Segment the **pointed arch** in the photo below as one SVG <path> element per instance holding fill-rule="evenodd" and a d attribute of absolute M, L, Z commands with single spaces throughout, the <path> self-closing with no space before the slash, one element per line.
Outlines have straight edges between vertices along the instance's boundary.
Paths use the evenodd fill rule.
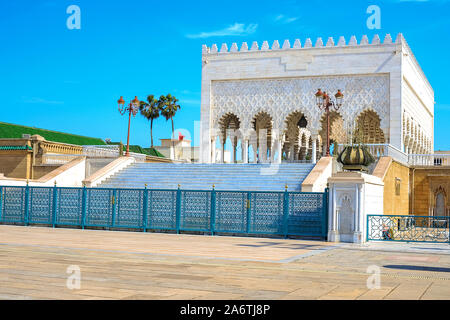
<path fill-rule="evenodd" d="M 380 126 L 381 120 L 378 114 L 374 111 L 370 109 L 366 109 L 358 115 L 356 122 L 356 128 L 354 136 L 360 141 L 364 143 L 371 144 L 381 144 L 386 143 L 384 133 Z"/>
<path fill-rule="evenodd" d="M 330 145 L 334 142 L 339 143 L 347 143 L 347 136 L 346 131 L 344 127 L 344 120 L 342 116 L 339 112 L 335 111 L 331 111 L 329 120 L 330 124 Z M 322 138 L 320 139 L 326 143 L 327 137 L 327 119 L 326 114 L 323 114 L 320 121 L 320 127 L 319 136 Z"/>
<path fill-rule="evenodd" d="M 254 132 L 256 132 L 257 142 L 256 146 L 258 153 L 259 161 L 265 162 L 270 158 L 272 151 L 272 140 L 273 118 L 269 113 L 265 111 L 260 111 L 253 117 L 251 122 Z M 265 134 L 265 139 L 263 138 Z"/>
<path fill-rule="evenodd" d="M 441 186 L 440 186 L 435 190 L 434 195 L 434 206 L 433 211 L 435 216 L 446 216 L 447 214 L 446 205 L 448 198 L 448 196 L 446 190 Z"/>
<path fill-rule="evenodd" d="M 290 161 L 298 160 L 304 160 L 306 156 L 308 150 L 306 149 L 310 147 L 309 140 L 311 136 L 310 125 L 307 115 L 300 111 L 297 110 L 292 112 L 288 115 L 284 121 L 284 133 L 285 139 L 284 144 L 284 148 L 289 156 Z"/>

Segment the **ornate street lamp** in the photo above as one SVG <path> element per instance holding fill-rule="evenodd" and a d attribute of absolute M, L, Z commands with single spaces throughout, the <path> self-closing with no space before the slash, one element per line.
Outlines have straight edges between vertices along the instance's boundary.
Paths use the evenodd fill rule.
<path fill-rule="evenodd" d="M 326 156 L 330 156 L 330 126 L 329 119 L 330 109 L 333 108 L 336 112 L 342 106 L 343 100 L 343 95 L 340 89 L 335 95 L 335 101 L 331 101 L 330 96 L 326 92 L 322 92 L 319 88 L 316 94 L 315 93 L 316 99 L 316 104 L 320 110 L 325 110 L 327 119 L 327 145 Z"/>
<path fill-rule="evenodd" d="M 137 114 L 140 101 L 138 100 L 137 96 L 129 103 L 127 107 L 124 108 L 125 102 L 122 95 L 118 101 L 118 109 L 120 114 L 123 115 L 127 112 L 129 113 L 128 129 L 127 142 L 126 152 L 125 156 L 129 156 L 129 146 L 130 128 L 131 116 L 133 113 L 133 117 Z"/>

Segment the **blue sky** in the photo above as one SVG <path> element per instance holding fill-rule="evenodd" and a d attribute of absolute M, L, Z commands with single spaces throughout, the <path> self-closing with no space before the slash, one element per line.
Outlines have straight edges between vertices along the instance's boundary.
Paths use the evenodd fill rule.
<path fill-rule="evenodd" d="M 399 31 L 403 33 L 435 91 L 435 149 L 450 150 L 450 143 L 447 137 L 447 127 L 450 120 L 450 82 L 448 76 L 450 69 L 450 18 L 450 0 L 414 1 L 410 0 L 360 1 L 267 1 L 156 1 L 132 0 L 122 1 L 100 0 L 17 0 L 0 2 L 0 92 L 3 103 L 0 109 L 0 121 L 20 124 L 102 138 L 126 141 L 127 118 L 118 114 L 116 102 L 121 94 L 128 101 L 136 95 L 142 100 L 148 94 L 160 95 L 170 93 L 179 98 L 182 108 L 175 118 L 175 127 L 187 129 L 194 135 L 194 122 L 200 118 L 201 45 L 226 42 L 230 46 L 232 42 L 268 41 L 289 39 L 292 43 L 297 37 L 303 42 L 308 37 L 312 39 L 344 36 L 348 40 L 355 34 L 359 42 L 364 33 L 371 39 L 376 32 L 382 39 L 387 32 L 394 38 Z M 139 115 L 132 119 L 131 144 L 150 145 L 148 121 Z M 67 7 L 74 4 L 81 8 L 81 30 L 70 30 L 66 27 Z M 366 12 L 368 5 L 378 5 L 381 9 L 381 30 L 369 30 L 365 23 L 369 16 Z M 162 117 L 154 123 L 154 139 L 170 137 L 171 127 Z"/>

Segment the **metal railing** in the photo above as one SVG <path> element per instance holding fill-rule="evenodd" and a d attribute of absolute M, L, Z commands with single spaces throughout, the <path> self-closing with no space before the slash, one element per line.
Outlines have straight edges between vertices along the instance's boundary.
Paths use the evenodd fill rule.
<path fill-rule="evenodd" d="M 367 215 L 367 240 L 388 241 L 424 242 L 431 242 L 450 243 L 449 229 L 450 221 L 450 217 L 446 216 L 438 217 L 434 216 L 390 215 Z"/>
<path fill-rule="evenodd" d="M 286 236 L 291 235 L 327 238 L 327 193 L 279 192 L 222 191 L 210 190 L 183 190 L 179 188 L 174 190 L 149 189 L 75 188 L 60 187 L 0 186 L 0 223 L 11 224 L 39 224 L 57 226 L 101 227 L 112 229 L 118 228 L 152 230 L 193 231 L 214 233 L 253 234 Z"/>

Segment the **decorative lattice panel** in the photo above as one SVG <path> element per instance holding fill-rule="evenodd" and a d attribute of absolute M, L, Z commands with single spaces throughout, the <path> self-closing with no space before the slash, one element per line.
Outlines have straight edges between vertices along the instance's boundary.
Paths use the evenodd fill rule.
<path fill-rule="evenodd" d="M 247 228 L 247 192 L 228 192 L 216 191 L 216 196 L 215 207 L 216 211 L 215 222 L 215 231 L 220 232 L 228 232 L 245 233 Z"/>
<path fill-rule="evenodd" d="M 28 217 L 28 223 L 45 224 L 51 224 L 53 215 L 53 201 L 54 203 L 53 194 L 54 188 L 50 187 L 29 187 L 29 194 L 28 198 L 29 202 L 28 206 L 29 210 Z"/>
<path fill-rule="evenodd" d="M 22 187 L 2 187 L 1 194 L 1 222 L 8 223 L 23 223 L 25 220 L 25 194 L 26 190 Z"/>
<path fill-rule="evenodd" d="M 135 228 L 217 232 L 324 236 L 326 220 L 325 199 L 326 194 L 316 193 L 280 192 L 253 192 L 231 191 L 121 189 L 95 188 L 15 187 L 0 187 L 0 215 L 2 223 L 30 223 L 115 228 Z M 402 235 L 422 241 L 432 233 L 434 238 L 442 237 L 448 230 L 448 221 L 445 228 L 439 225 L 440 230 L 434 229 L 441 220 L 421 220 L 417 218 L 414 222 L 414 229 L 403 230 Z M 393 221 L 384 221 L 383 224 L 393 225 Z M 377 235 L 377 226 L 373 225 L 373 232 Z M 430 230 L 430 222 L 434 227 Z"/>
<path fill-rule="evenodd" d="M 368 215 L 368 240 L 397 241 L 426 242 L 450 242 L 449 232 L 450 218 L 446 217 L 420 216 L 376 216 Z"/>
<path fill-rule="evenodd" d="M 255 192 L 251 193 L 250 210 L 250 232 L 255 233 L 264 233 L 279 234 L 283 233 L 283 217 L 284 195 L 282 192 L 278 193 L 272 192 Z"/>
<path fill-rule="evenodd" d="M 288 218 L 287 224 L 288 234 L 297 235 L 303 235 L 320 236 L 323 232 L 323 224 L 326 224 L 325 215 L 326 210 L 325 206 L 326 204 L 324 200 L 325 194 L 321 193 L 289 193 Z"/>
<path fill-rule="evenodd" d="M 220 121 L 225 114 L 230 113 L 235 114 L 240 122 L 240 128 L 246 130 L 250 128 L 253 117 L 260 112 L 267 112 L 273 120 L 273 127 L 285 130 L 285 121 L 292 112 L 299 111 L 304 114 L 308 122 L 307 128 L 311 131 L 318 132 L 322 113 L 316 111 L 315 98 L 314 94 L 319 88 L 334 95 L 340 88 L 345 94 L 344 105 L 339 112 L 342 116 L 345 124 L 352 123 L 355 117 L 365 110 L 374 110 L 381 119 L 381 128 L 387 130 L 389 123 L 389 77 L 385 75 L 373 75 L 367 76 L 359 75 L 357 76 L 335 76 L 304 78 L 291 78 L 244 80 L 213 81 L 211 87 L 212 95 L 211 99 L 212 127 L 217 128 Z"/>
<path fill-rule="evenodd" d="M 82 197 L 83 189 L 75 188 L 57 188 L 57 197 L 56 220 L 56 224 L 65 225 L 82 225 L 82 207 L 83 201 Z"/>
<path fill-rule="evenodd" d="M 180 222 L 180 230 L 210 231 L 211 203 L 211 191 L 181 191 L 181 199 Z"/>
<path fill-rule="evenodd" d="M 176 200 L 177 190 L 147 190 L 148 194 L 147 217 L 147 228 L 152 229 L 161 229 L 176 230 Z"/>
<path fill-rule="evenodd" d="M 88 189 L 86 196 L 86 202 L 87 208 L 85 220 L 85 225 L 89 226 L 93 226 L 110 227 L 112 224 L 112 219 L 114 204 L 115 203 L 114 192 L 112 189 L 103 189 L 99 188 L 97 189 Z"/>
<path fill-rule="evenodd" d="M 125 189 L 121 189 L 116 191 L 117 204 L 115 217 L 114 226 L 118 227 L 139 228 L 143 228 L 143 214 L 144 190 Z"/>

